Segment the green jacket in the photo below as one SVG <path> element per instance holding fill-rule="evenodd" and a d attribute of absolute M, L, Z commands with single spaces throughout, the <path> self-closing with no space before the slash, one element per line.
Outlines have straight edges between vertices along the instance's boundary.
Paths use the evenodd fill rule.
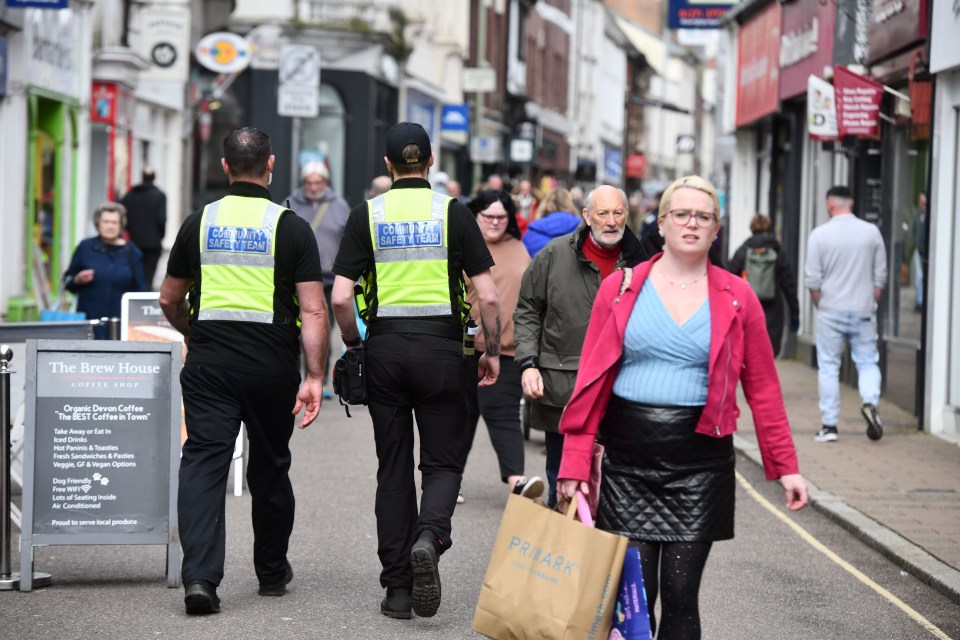
<path fill-rule="evenodd" d="M 582 253 L 582 245 L 590 230 L 582 224 L 574 232 L 554 239 L 537 254 L 523 276 L 514 318 L 516 345 L 516 362 L 521 363 L 531 356 L 538 358 L 540 371 L 544 384 L 544 395 L 538 403 L 561 409 L 569 399 L 575 383 L 583 343 L 593 304 L 601 282 L 599 268 Z M 627 227 L 622 242 L 617 267 L 632 266 L 647 258 L 637 237 Z M 549 430 L 556 431 L 557 424 Z"/>

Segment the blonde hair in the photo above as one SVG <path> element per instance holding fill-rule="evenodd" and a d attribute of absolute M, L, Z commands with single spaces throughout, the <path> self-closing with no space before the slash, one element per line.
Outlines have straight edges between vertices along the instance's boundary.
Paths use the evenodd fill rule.
<path fill-rule="evenodd" d="M 564 211 L 579 215 L 576 210 L 569 192 L 563 188 L 559 188 L 546 194 L 537 207 L 538 215 L 541 216 L 556 212 Z"/>
<path fill-rule="evenodd" d="M 694 189 L 707 194 L 712 198 L 714 205 L 714 211 L 717 223 L 720 224 L 720 211 L 719 198 L 716 190 L 710 182 L 700 176 L 694 175 L 689 175 L 678 179 L 668 186 L 661 196 L 658 215 L 658 221 L 662 221 L 666 214 L 670 209 L 670 202 L 675 191 L 682 188 Z"/>

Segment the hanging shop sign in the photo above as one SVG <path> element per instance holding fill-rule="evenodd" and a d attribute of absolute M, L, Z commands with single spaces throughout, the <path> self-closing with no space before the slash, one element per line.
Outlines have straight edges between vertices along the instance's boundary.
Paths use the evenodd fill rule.
<path fill-rule="evenodd" d="M 440 125 L 441 131 L 454 131 L 465 132 L 469 130 L 470 119 L 469 106 L 466 104 L 442 104 Z"/>
<path fill-rule="evenodd" d="M 627 178 L 646 178 L 648 166 L 648 161 L 644 153 L 631 153 L 627 155 L 626 164 L 626 169 L 625 173 Z"/>
<path fill-rule="evenodd" d="M 818 77 L 810 75 L 808 79 L 807 92 L 807 130 L 812 139 L 827 141 L 833 141 L 839 138 L 838 132 L 835 93 L 833 85 Z"/>
<path fill-rule="evenodd" d="M 187 82 L 190 58 L 189 45 L 189 15 L 187 6 L 164 5 L 162 9 L 158 6 L 150 6 L 143 9 L 139 15 L 141 26 L 138 48 L 139 53 L 151 62 L 151 67 L 140 76 L 144 80 Z"/>
<path fill-rule="evenodd" d="M 204 36 L 198 43 L 195 49 L 195 54 L 198 62 L 204 67 L 213 72 L 223 74 L 236 73 L 242 71 L 250 64 L 252 57 L 249 43 L 240 35 L 229 32 L 216 32 Z"/>
<path fill-rule="evenodd" d="M 798 0 L 783 6 L 783 17 L 780 52 L 780 99 L 785 100 L 800 95 L 807 90 L 808 84 L 807 80 L 810 75 L 822 75 L 825 68 L 832 66 L 834 47 L 833 37 L 836 11 L 832 3 L 821 4 L 819 0 Z"/>
<path fill-rule="evenodd" d="M 766 7 L 750 21 L 740 27 L 738 38 L 738 54 L 736 123 L 738 127 L 748 124 L 777 111 L 779 107 L 779 89 L 781 5 L 775 2 Z"/>
<path fill-rule="evenodd" d="M 845 67 L 837 65 L 834 72 L 834 84 L 836 101 L 838 132 L 840 136 L 855 136 L 867 138 L 878 138 L 880 105 L 883 92 L 883 85 L 875 81 L 851 72 Z"/>
<path fill-rule="evenodd" d="M 604 170 L 605 178 L 609 181 L 618 182 L 622 179 L 623 167 L 622 154 L 621 149 L 604 144 Z"/>
<path fill-rule="evenodd" d="M 52 9 L 67 9 L 69 5 L 69 0 L 6 0 L 5 5 L 12 8 L 29 8 Z"/>
<path fill-rule="evenodd" d="M 673 30 L 684 29 L 721 29 L 720 21 L 738 0 L 670 0 L 668 8 L 668 28 Z"/>
<path fill-rule="evenodd" d="M 94 82 L 92 85 L 90 118 L 92 122 L 98 122 L 119 127 L 126 130 L 132 126 L 134 102 L 130 91 L 121 85 L 113 82 Z"/>

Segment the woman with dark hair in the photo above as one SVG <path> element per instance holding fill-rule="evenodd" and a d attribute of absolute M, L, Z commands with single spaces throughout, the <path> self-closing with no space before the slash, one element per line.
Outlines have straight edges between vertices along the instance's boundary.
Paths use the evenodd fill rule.
<path fill-rule="evenodd" d="M 790 311 L 790 331 L 795 334 L 799 329 L 799 304 L 796 278 L 776 237 L 771 231 L 770 217 L 757 213 L 751 221 L 750 228 L 752 235 L 734 254 L 727 266 L 730 271 L 748 281 L 759 299 L 765 315 L 767 332 L 770 338 L 775 358 L 780 353 L 785 321 L 784 304 Z"/>
<path fill-rule="evenodd" d="M 494 385 L 478 389 L 475 377 L 468 376 L 469 421 L 462 445 L 462 466 L 465 467 L 474 437 L 478 420 L 482 414 L 499 463 L 501 479 L 512 493 L 532 498 L 540 496 L 545 488 L 542 479 L 536 476 L 528 478 L 524 475 L 524 441 L 519 419 L 519 410 L 522 393 L 520 372 L 515 362 L 515 348 L 513 324 L 513 313 L 516 308 L 522 275 L 531 260 L 520 240 L 520 231 L 516 216 L 516 205 L 506 192 L 497 190 L 484 190 L 467 204 L 474 214 L 495 263 L 491 270 L 500 300 L 500 323 L 501 335 L 500 376 Z M 466 368 L 476 376 L 478 355 L 484 352 L 482 331 L 476 334 L 475 355 L 467 359 Z M 474 290 L 469 279 L 465 277 L 474 322 L 479 324 L 479 308 Z"/>
<path fill-rule="evenodd" d="M 65 275 L 67 289 L 77 295 L 77 309 L 91 319 L 98 319 L 102 317 L 119 317 L 123 293 L 148 290 L 143 271 L 143 252 L 134 244 L 126 241 L 123 236 L 126 220 L 126 208 L 117 202 L 106 202 L 97 207 L 93 216 L 98 235 L 81 241 L 75 250 L 70 264 Z M 95 337 L 102 340 L 108 337 L 107 325 L 100 325 L 95 328 Z"/>

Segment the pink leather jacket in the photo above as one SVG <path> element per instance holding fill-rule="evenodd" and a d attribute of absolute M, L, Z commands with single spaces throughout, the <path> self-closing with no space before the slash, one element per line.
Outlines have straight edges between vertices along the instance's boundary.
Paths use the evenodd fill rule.
<path fill-rule="evenodd" d="M 770 480 L 799 472 L 796 454 L 761 305 L 747 282 L 720 268 L 710 265 L 708 271 L 711 335 L 707 399 L 695 432 L 714 437 L 724 437 L 735 432 L 738 414 L 736 387 L 740 380 L 753 415 L 765 474 Z M 620 294 L 624 272 L 616 272 L 604 280 L 595 299 L 583 348 L 575 388 L 562 416 L 560 428 L 565 438 L 559 478 L 587 480 L 589 476 L 593 444 L 612 392 L 622 353 L 626 326 L 639 293 L 653 266 L 662 253 L 634 268 L 631 284 Z"/>

